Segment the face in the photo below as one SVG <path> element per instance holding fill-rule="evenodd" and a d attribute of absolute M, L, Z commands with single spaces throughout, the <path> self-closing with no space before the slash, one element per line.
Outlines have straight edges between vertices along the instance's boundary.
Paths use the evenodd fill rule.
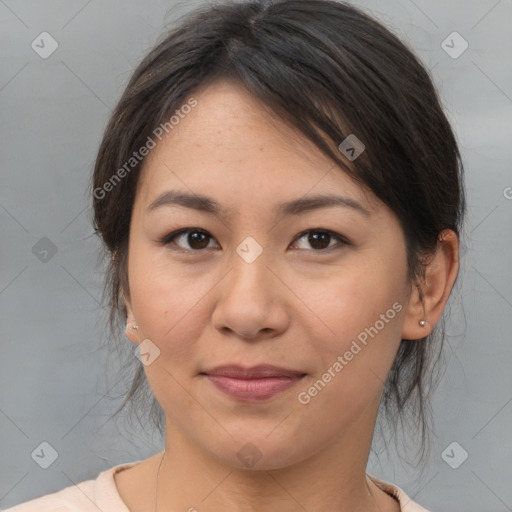
<path fill-rule="evenodd" d="M 383 385 L 400 344 L 410 286 L 407 279 L 405 239 L 396 216 L 369 191 L 354 182 L 300 134 L 270 115 L 255 99 L 232 84 L 218 82 L 194 94 L 198 104 L 148 153 L 138 187 L 130 228 L 128 273 L 130 290 L 125 295 L 130 322 L 140 327 L 128 334 L 134 343 L 144 342 L 149 355 L 144 369 L 155 396 L 165 411 L 167 424 L 200 450 L 229 465 L 243 468 L 239 450 L 257 453 L 259 468 L 280 468 L 345 444 L 354 425 L 371 436 L 374 418 Z M 186 196 L 207 196 L 208 202 Z"/>

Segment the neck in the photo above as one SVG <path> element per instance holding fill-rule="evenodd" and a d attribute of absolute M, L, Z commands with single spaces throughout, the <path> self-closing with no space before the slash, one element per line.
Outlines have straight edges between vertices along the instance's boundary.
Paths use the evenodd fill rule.
<path fill-rule="evenodd" d="M 303 461 L 280 469 L 241 469 L 226 465 L 199 448 L 168 420 L 166 427 L 166 445 L 159 471 L 157 496 L 158 504 L 157 512 L 172 510 L 222 512 L 229 510 L 240 512 L 295 512 L 302 509 L 311 512 L 330 510 L 342 512 L 370 512 L 398 510 L 396 502 L 373 484 L 366 475 L 366 467 L 373 428 L 353 428 L 336 442 L 330 441 L 325 448 Z"/>

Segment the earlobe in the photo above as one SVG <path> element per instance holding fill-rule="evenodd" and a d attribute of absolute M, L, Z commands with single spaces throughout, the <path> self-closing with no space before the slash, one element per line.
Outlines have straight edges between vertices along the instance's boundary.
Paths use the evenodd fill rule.
<path fill-rule="evenodd" d="M 130 299 L 121 291 L 120 296 L 121 299 L 125 305 L 127 314 L 125 332 L 126 337 L 135 344 L 139 344 L 138 326 L 132 310 Z"/>
<path fill-rule="evenodd" d="M 419 284 L 413 284 L 411 290 L 408 304 L 405 310 L 404 321 L 402 329 L 402 339 L 409 340 L 416 340 L 424 337 L 428 335 L 430 331 L 430 326 L 427 322 L 425 309 L 423 299 L 423 293 Z"/>
<path fill-rule="evenodd" d="M 125 334 L 128 339 L 134 343 L 138 345 L 140 342 L 138 338 L 138 325 L 127 322 L 125 330 Z"/>
<path fill-rule="evenodd" d="M 402 333 L 402 339 L 417 340 L 429 335 L 435 325 L 440 319 L 458 274 L 459 266 L 459 259 L 458 250 L 459 242 L 456 233 L 452 230 L 447 229 L 442 231 L 439 237 L 437 249 L 434 255 L 429 259 L 425 269 L 424 278 L 420 284 L 413 285 L 414 289 L 411 294 L 404 321 Z"/>

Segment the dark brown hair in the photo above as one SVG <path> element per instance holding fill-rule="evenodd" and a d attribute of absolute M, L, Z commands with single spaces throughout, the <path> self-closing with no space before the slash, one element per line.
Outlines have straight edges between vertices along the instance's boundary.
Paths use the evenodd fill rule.
<path fill-rule="evenodd" d="M 154 134 L 156 129 L 187 101 L 196 90 L 218 79 L 230 79 L 243 87 L 283 120 L 305 135 L 336 164 L 360 184 L 367 187 L 397 215 L 405 236 L 409 277 L 420 284 L 426 257 L 436 250 L 439 232 L 450 228 L 459 235 L 465 206 L 461 161 L 455 137 L 442 109 L 431 78 L 416 56 L 389 30 L 358 9 L 344 3 L 325 0 L 285 0 L 272 2 L 229 2 L 206 6 L 188 15 L 159 42 L 137 67 L 112 115 L 99 148 L 92 181 L 95 231 L 102 237 L 108 259 L 104 292 L 110 307 L 109 325 L 113 339 L 123 332 L 127 313 L 120 297 L 121 289 L 129 291 L 127 275 L 127 252 L 131 213 L 143 158 L 128 169 L 125 164 Z M 429 409 L 428 392 L 432 385 L 432 372 L 441 351 L 444 335 L 442 321 L 428 338 L 402 342 L 385 386 L 381 406 L 392 422 L 407 416 L 425 439 Z M 129 402 L 148 406 L 148 399 L 141 394 L 148 390 L 143 366 L 132 356 L 136 369 L 131 388 L 118 412 Z M 365 144 L 365 152 L 350 164 L 337 147 L 349 134 L 354 134 Z M 159 404 L 152 398 L 148 415 L 162 433 L 163 417 Z M 114 174 L 124 166 L 123 178 L 113 181 Z"/>

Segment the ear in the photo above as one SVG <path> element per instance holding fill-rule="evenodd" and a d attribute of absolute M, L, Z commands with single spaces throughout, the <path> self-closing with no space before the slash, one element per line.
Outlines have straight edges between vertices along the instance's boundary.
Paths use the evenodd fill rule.
<path fill-rule="evenodd" d="M 452 230 L 447 229 L 442 231 L 438 238 L 438 245 L 435 253 L 427 262 L 423 282 L 413 284 L 405 316 L 402 332 L 402 339 L 411 340 L 417 340 L 429 335 L 442 314 L 458 274 L 459 266 L 459 241 L 456 233 Z M 424 327 L 419 324 L 423 319 L 427 322 Z"/>
<path fill-rule="evenodd" d="M 125 335 L 129 340 L 138 345 L 140 343 L 138 331 L 137 329 L 132 329 L 131 326 L 134 325 L 138 325 L 133 312 L 129 295 L 124 293 L 124 291 L 121 291 L 120 296 L 121 299 L 126 306 L 127 316 L 125 331 Z"/>

